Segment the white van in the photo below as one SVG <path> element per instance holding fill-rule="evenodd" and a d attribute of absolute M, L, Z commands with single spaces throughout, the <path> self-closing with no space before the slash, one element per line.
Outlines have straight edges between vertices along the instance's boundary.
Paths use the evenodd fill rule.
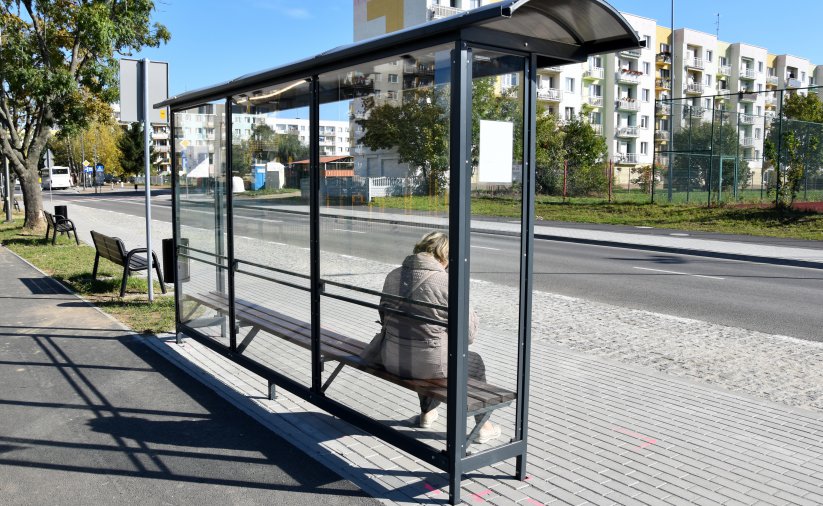
<path fill-rule="evenodd" d="M 71 187 L 71 180 L 69 168 L 62 166 L 52 166 L 54 167 L 41 169 L 41 186 L 43 190 L 56 189 L 67 189 Z"/>

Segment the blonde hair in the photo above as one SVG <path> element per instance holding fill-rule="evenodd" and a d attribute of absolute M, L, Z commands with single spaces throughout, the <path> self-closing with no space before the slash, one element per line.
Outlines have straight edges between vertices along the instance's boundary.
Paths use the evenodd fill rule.
<path fill-rule="evenodd" d="M 437 260 L 441 262 L 447 262 L 449 253 L 449 239 L 446 233 L 434 231 L 427 234 L 415 245 L 413 254 L 426 253 L 431 255 Z"/>

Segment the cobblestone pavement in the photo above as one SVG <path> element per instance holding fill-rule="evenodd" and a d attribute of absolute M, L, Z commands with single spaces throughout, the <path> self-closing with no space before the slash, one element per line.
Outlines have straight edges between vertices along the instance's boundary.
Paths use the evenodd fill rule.
<path fill-rule="evenodd" d="M 513 474 L 511 463 L 502 463 L 471 476 L 463 489 L 467 503 L 520 504 L 694 504 L 823 504 L 823 344 L 537 292 L 535 296 L 530 413 L 530 480 L 523 483 L 499 477 Z M 304 415 L 317 409 L 284 395 L 274 402 L 261 400 L 262 381 L 211 355 L 191 340 L 183 347 L 157 342 L 159 350 L 205 380 L 231 386 L 236 402 L 260 413 L 259 420 L 301 441 L 304 448 L 378 498 L 403 503 L 443 501 L 443 476 L 375 440 L 321 414 L 309 424 Z M 513 289 L 488 283 L 474 283 L 472 299 L 483 323 L 477 349 L 485 357 L 505 355 L 505 347 L 491 336 L 517 327 L 513 312 L 489 301 L 512 300 Z M 74 201 L 70 214 L 88 243 L 90 228 L 122 237 L 130 248 L 144 244 L 142 218 L 86 208 Z M 339 259 L 340 273 L 357 279 L 360 286 L 378 286 L 390 266 Z M 257 261 L 299 255 L 286 245 L 268 244 L 263 249 L 247 243 L 243 251 L 257 251 Z M 513 373 L 506 360 L 490 360 L 490 373 L 505 382 Z M 155 241 L 171 236 L 170 224 L 154 222 Z M 496 420 L 506 426 L 511 415 L 502 412 Z M 265 413 L 289 414 L 273 421 Z"/>

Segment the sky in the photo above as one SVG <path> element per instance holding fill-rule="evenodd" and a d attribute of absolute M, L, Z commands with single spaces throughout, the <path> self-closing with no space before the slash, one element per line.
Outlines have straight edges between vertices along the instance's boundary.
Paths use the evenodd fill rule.
<path fill-rule="evenodd" d="M 169 62 L 170 95 L 174 95 L 224 82 L 243 75 L 275 67 L 312 56 L 352 41 L 353 0 L 159 0 L 155 0 L 157 6 L 152 20 L 163 24 L 171 31 L 171 42 L 158 48 L 149 48 L 130 57 Z M 823 64 L 823 46 L 816 38 L 823 15 L 823 0 L 792 0 L 785 3 L 760 0 L 674 0 L 675 28 L 685 27 L 713 34 L 716 30 L 717 15 L 720 14 L 719 38 L 727 42 L 742 42 L 766 48 L 773 54 L 790 54 L 806 58 L 817 64 Z M 610 0 L 611 4 L 620 11 L 655 19 L 662 26 L 670 26 L 672 0 Z"/>

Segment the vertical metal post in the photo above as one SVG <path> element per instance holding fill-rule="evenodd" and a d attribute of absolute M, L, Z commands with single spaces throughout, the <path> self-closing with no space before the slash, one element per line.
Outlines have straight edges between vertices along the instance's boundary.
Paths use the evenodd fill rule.
<path fill-rule="evenodd" d="M 688 203 L 690 200 L 691 184 L 691 155 L 692 151 L 693 119 L 690 108 L 689 121 L 689 126 L 688 147 L 689 145 L 687 160 L 687 182 L 686 180 L 687 189 L 686 202 Z"/>
<path fill-rule="evenodd" d="M 310 193 L 310 248 L 311 308 L 311 359 L 312 375 L 311 388 L 317 395 L 322 395 L 322 367 L 320 349 L 320 330 L 321 320 L 320 307 L 321 303 L 320 296 L 322 287 L 320 276 L 320 244 L 319 240 L 320 232 L 320 148 L 319 143 L 320 93 L 318 76 L 312 76 L 310 83 L 311 100 L 309 113 L 310 123 L 309 127 L 310 135 L 309 141 L 310 155 L 309 181 Z"/>
<path fill-rule="evenodd" d="M 174 112 L 169 110 L 171 154 L 172 190 L 172 234 L 175 254 L 173 263 L 171 267 L 174 269 L 174 298 L 175 320 L 175 333 L 180 333 L 180 318 L 181 314 L 180 307 L 181 287 L 179 267 L 180 241 L 179 225 L 179 193 L 178 168 L 175 153 L 175 129 Z M 167 269 L 171 266 L 163 266 Z M 185 254 L 190 253 L 186 250 Z"/>
<path fill-rule="evenodd" d="M 670 204 L 673 199 L 673 172 L 674 168 L 673 163 L 674 128 L 674 94 L 676 78 L 674 59 L 674 45 L 675 7 L 674 0 L 671 0 L 671 30 L 669 50 L 670 54 L 670 83 L 671 87 L 669 119 L 669 123 L 670 137 L 667 143 L 668 151 L 668 162 L 669 184 L 668 200 Z M 687 180 L 687 203 L 688 199 L 689 180 Z M 652 188 L 654 188 L 654 173 L 652 179 Z"/>
<path fill-rule="evenodd" d="M 149 74 L 149 69 L 150 63 L 149 59 L 143 58 L 143 106 L 144 140 L 144 160 L 145 182 L 145 221 L 146 219 L 147 268 L 148 298 L 150 302 L 154 300 L 152 268 L 153 270 L 152 257 L 151 226 L 151 201 L 150 178 L 150 168 L 151 164 L 150 155 L 150 130 L 151 126 L 150 115 Z"/>
<path fill-rule="evenodd" d="M 711 207 L 711 187 L 712 189 L 711 181 L 713 170 L 714 141 L 715 121 L 715 116 L 713 110 L 712 112 L 711 130 L 710 137 L 710 145 L 709 162 L 708 175 L 707 179 L 706 186 L 708 190 L 708 196 L 707 207 Z"/>
<path fill-rule="evenodd" d="M 653 133 L 653 155 L 651 167 L 651 180 L 653 184 L 655 175 L 655 171 L 659 153 L 658 144 L 656 137 L 656 134 L 659 130 L 659 121 L 656 116 L 658 105 L 660 104 L 660 100 L 655 96 L 654 106 L 655 114 L 653 117 L 654 124 Z M 651 203 L 654 204 L 654 186 L 652 183 L 651 196 Z M 609 192 L 609 202 L 611 202 L 611 185 L 610 183 Z M 611 166 L 611 159 L 608 164 Z M 663 79 L 658 77 L 656 78 Z"/>
<path fill-rule="evenodd" d="M 737 200 L 738 198 L 738 175 L 740 164 L 740 140 L 739 142 L 740 134 L 740 126 L 739 115 L 738 117 L 736 133 L 736 149 L 734 171 L 734 199 Z M 764 138 L 765 136 L 765 123 L 764 125 Z"/>
<path fill-rule="evenodd" d="M 778 134 L 777 153 L 775 171 L 775 206 L 778 207 L 780 202 L 780 178 L 781 171 L 780 167 L 782 159 L 782 140 L 783 118 L 783 109 L 784 89 L 781 89 L 779 95 L 780 105 L 778 113 L 778 119 L 779 123 L 778 128 Z"/>
<path fill-rule="evenodd" d="M 536 182 L 536 113 L 538 80 L 537 75 L 537 56 L 532 55 L 528 64 L 524 90 L 525 105 L 524 110 L 524 127 L 523 146 L 524 160 L 521 221 L 520 290 L 517 377 L 517 408 L 515 426 L 515 440 L 527 441 L 528 429 L 529 370 L 530 360 L 531 322 L 533 270 L 535 182 Z M 523 481 L 526 477 L 526 453 L 525 446 L 523 453 L 516 457 L 516 477 Z"/>
<path fill-rule="evenodd" d="M 567 194 L 567 184 L 568 164 L 568 160 L 564 160 L 564 167 L 563 188 L 563 202 L 567 201 L 566 200 Z"/>
<path fill-rule="evenodd" d="M 236 267 L 234 245 L 233 206 L 233 184 L 234 178 L 232 136 L 232 98 L 227 96 L 225 104 L 226 154 L 226 173 L 228 188 L 226 196 L 226 220 L 227 242 L 227 274 L 229 309 L 228 307 L 230 349 L 237 352 L 237 331 L 236 308 L 235 275 Z"/>
<path fill-rule="evenodd" d="M 214 170 L 213 206 L 214 212 L 214 218 L 215 262 L 222 265 L 226 252 L 226 247 L 224 238 L 225 226 L 223 218 L 225 214 L 224 194 L 226 187 L 225 172 L 221 172 L 221 167 L 225 162 L 221 159 L 223 138 L 218 133 L 215 137 L 214 155 L 212 159 Z M 221 294 L 227 294 L 228 289 L 226 279 L 228 275 L 223 269 L 215 268 L 216 288 Z M 221 128 L 220 109 L 219 104 L 212 104 L 216 128 Z M 231 333 L 226 324 L 226 318 L 221 324 L 221 337 L 229 337 Z"/>
<path fill-rule="evenodd" d="M 450 124 L 449 232 L 450 236 L 449 271 L 448 365 L 447 372 L 447 450 L 449 481 L 449 504 L 457 504 L 460 500 L 463 469 L 462 460 L 465 455 L 466 420 L 467 412 L 467 377 L 466 360 L 468 352 L 468 333 L 470 254 L 470 203 L 472 103 L 472 51 L 463 40 L 458 40 L 452 55 L 452 74 Z"/>
<path fill-rule="evenodd" d="M 723 141 L 722 136 L 723 120 L 723 116 L 722 111 L 720 115 L 719 134 L 719 143 L 720 147 L 719 162 L 719 170 L 718 193 L 717 198 L 719 205 L 722 199 L 722 191 L 723 163 Z M 715 116 L 715 112 L 713 107 L 712 109 L 712 113 L 713 119 Z M 739 145 L 739 139 L 737 143 Z"/>

